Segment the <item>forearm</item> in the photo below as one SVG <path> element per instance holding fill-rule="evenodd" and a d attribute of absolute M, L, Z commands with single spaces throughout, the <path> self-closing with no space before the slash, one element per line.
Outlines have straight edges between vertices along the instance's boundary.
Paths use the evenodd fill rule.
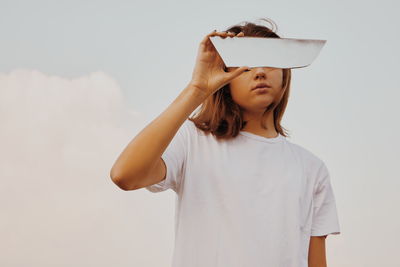
<path fill-rule="evenodd" d="M 110 172 L 110 176 L 115 183 L 122 188 L 128 190 L 136 184 L 136 178 L 141 176 L 148 170 L 153 167 L 153 165 L 165 150 L 183 123 L 190 115 L 207 97 L 206 95 L 189 84 L 167 108 L 164 112 L 163 112 L 136 135 L 123 151 L 114 164 Z"/>
<path fill-rule="evenodd" d="M 326 236 L 311 236 L 310 241 L 308 259 L 308 267 L 327 267 L 326 257 L 325 246 L 325 240 Z"/>

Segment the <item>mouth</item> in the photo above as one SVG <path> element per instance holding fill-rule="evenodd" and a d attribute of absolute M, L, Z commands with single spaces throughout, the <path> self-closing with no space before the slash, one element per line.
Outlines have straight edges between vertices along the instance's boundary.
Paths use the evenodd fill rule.
<path fill-rule="evenodd" d="M 253 86 L 252 90 L 261 89 L 267 89 L 272 87 L 266 83 L 261 83 L 257 84 L 254 88 Z"/>

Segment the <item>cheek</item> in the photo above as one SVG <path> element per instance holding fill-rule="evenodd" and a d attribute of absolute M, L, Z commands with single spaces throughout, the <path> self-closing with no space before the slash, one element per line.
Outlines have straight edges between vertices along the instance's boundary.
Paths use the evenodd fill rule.
<path fill-rule="evenodd" d="M 231 95 L 234 100 L 239 98 L 241 94 L 241 92 L 243 88 L 241 88 L 242 84 L 241 82 L 236 79 L 238 78 L 234 79 L 230 82 L 230 91 Z"/>
<path fill-rule="evenodd" d="M 244 97 L 243 93 L 240 89 L 235 87 L 231 87 L 230 90 L 231 97 L 233 101 L 237 104 L 241 104 L 241 101 L 242 103 Z"/>
<path fill-rule="evenodd" d="M 249 85 L 249 82 L 247 78 L 242 76 L 245 74 L 243 74 L 235 78 L 230 81 L 230 87 L 234 94 L 240 94 L 241 91 L 244 92 Z"/>

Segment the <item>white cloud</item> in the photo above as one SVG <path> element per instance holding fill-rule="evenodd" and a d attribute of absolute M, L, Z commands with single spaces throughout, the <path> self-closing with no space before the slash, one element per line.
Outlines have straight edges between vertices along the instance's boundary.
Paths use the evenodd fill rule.
<path fill-rule="evenodd" d="M 124 266 L 132 262 L 126 257 L 138 243 L 132 244 L 127 235 L 128 229 L 132 229 L 128 236 L 138 235 L 124 212 L 124 206 L 129 207 L 128 201 L 122 199 L 129 196 L 114 185 L 109 176 L 109 171 L 117 156 L 127 144 L 144 125 L 144 120 L 141 114 L 129 110 L 125 105 L 121 91 L 116 81 L 103 72 L 96 72 L 74 79 L 47 75 L 35 70 L 18 69 L 7 73 L 0 73 L 0 145 L 1 149 L 0 158 L 0 207 L 2 215 L 0 222 L 0 248 L 1 252 L 0 266 Z M 137 197 L 130 193 L 129 197 Z"/>

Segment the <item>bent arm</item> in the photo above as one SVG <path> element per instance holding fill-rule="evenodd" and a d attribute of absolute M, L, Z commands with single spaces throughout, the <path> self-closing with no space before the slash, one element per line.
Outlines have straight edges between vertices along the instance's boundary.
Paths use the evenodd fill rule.
<path fill-rule="evenodd" d="M 327 236 L 323 236 L 311 236 L 310 241 L 309 248 L 308 263 L 308 267 L 327 267 L 326 259 L 325 242 Z"/>
<path fill-rule="evenodd" d="M 164 112 L 163 112 L 149 124 L 137 134 L 121 153 L 112 167 L 110 174 L 112 181 L 119 187 L 124 190 L 133 190 L 145 186 L 153 184 L 160 180 L 163 177 L 155 177 L 152 172 L 160 174 L 160 158 L 183 123 L 190 115 L 208 96 L 189 84 L 167 108 Z"/>

